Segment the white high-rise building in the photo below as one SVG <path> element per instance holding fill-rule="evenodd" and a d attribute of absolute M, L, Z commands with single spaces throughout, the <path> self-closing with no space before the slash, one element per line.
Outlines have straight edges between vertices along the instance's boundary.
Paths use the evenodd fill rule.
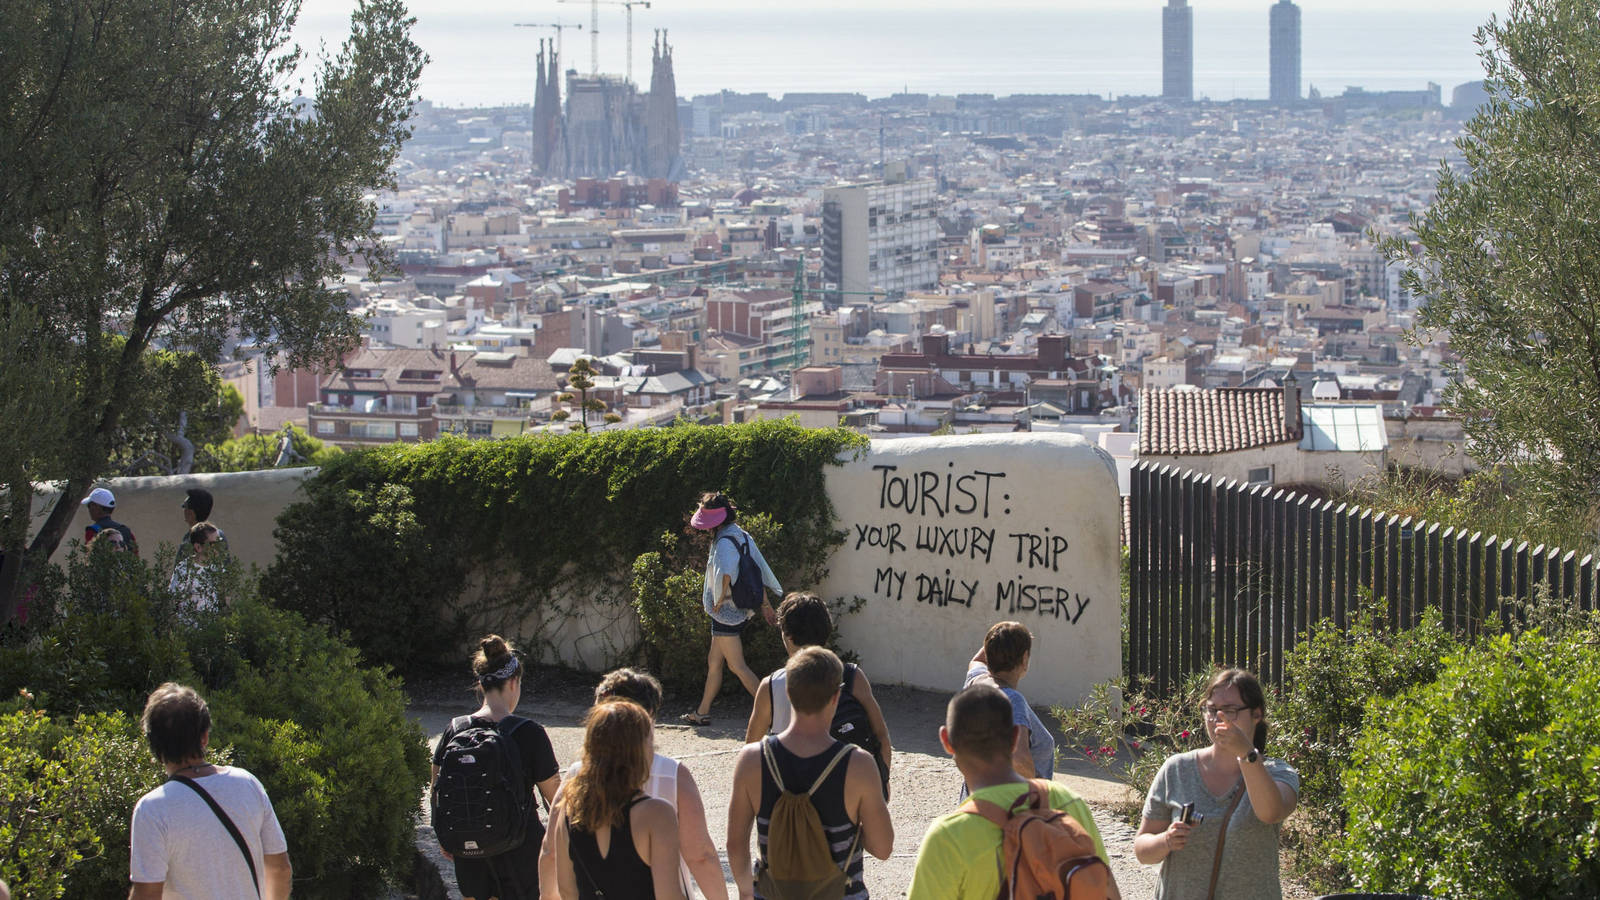
<path fill-rule="evenodd" d="M 929 180 L 894 183 L 880 182 L 832 187 L 824 190 L 823 225 L 823 282 L 840 293 L 832 295 L 833 302 L 844 305 L 868 305 L 873 299 L 863 294 L 874 291 L 897 293 L 937 288 L 939 272 L 938 245 L 940 234 L 935 183 Z"/>

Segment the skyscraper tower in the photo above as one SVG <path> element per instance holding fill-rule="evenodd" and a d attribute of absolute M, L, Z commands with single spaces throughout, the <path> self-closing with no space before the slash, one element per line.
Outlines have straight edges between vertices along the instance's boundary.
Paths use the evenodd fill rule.
<path fill-rule="evenodd" d="M 1280 0 L 1270 9 L 1270 101 L 1279 104 L 1295 104 L 1301 100 L 1301 9 L 1290 0 Z"/>
<path fill-rule="evenodd" d="M 1163 10 L 1163 86 L 1162 95 L 1164 99 L 1191 103 L 1194 97 L 1193 84 L 1193 11 L 1186 0 L 1168 0 L 1168 4 Z"/>

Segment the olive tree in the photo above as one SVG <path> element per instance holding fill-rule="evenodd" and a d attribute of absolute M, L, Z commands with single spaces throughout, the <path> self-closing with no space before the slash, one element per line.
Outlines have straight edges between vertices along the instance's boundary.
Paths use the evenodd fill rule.
<path fill-rule="evenodd" d="M 1442 165 L 1434 204 L 1426 214 L 1412 218 L 1413 233 L 1384 243 L 1389 260 L 1407 267 L 1403 285 L 1427 304 L 1418 312 L 1416 338 L 1425 341 L 1444 334 L 1458 360 L 1444 401 L 1464 417 L 1472 451 L 1482 462 L 1522 473 L 1528 498 L 1550 512 L 1591 513 L 1600 494 L 1600 17 L 1597 0 L 1512 0 L 1505 19 L 1493 18 L 1476 33 L 1489 96 L 1457 141 L 1465 166 Z"/>
<path fill-rule="evenodd" d="M 404 138 L 424 57 L 409 35 L 414 21 L 399 0 L 360 0 L 342 47 L 315 60 L 309 85 L 302 78 L 302 55 L 289 38 L 300 7 L 295 0 L 7 0 L 0 9 L 0 199 L 0 314 L 23 308 L 68 363 L 65 420 L 49 469 L 63 480 L 63 494 L 28 547 L 30 561 L 47 556 L 63 541 L 79 501 L 107 471 L 124 418 L 134 412 L 151 350 L 168 350 L 213 365 L 229 339 L 243 339 L 296 364 L 333 360 L 356 341 L 358 329 L 336 287 L 347 259 L 382 267 L 382 250 L 372 238 L 375 212 L 371 191 L 392 184 L 391 165 Z M 11 552 L 0 570 L 0 620 L 10 617 L 18 591 L 20 554 Z M 0 473 L 14 493 L 37 474 L 26 467 Z M 0 442 L 29 443 L 35 435 L 0 428 Z M 28 452 L 0 453 L 0 459 L 29 459 Z"/>

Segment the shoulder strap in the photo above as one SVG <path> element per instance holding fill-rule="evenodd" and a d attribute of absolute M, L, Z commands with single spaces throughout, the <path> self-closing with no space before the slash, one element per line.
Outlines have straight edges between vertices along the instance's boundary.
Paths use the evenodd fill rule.
<path fill-rule="evenodd" d="M 1214 900 L 1229 823 L 1231 818 L 1247 791 L 1241 775 L 1240 781 L 1236 783 L 1234 797 L 1221 818 L 1219 831 L 1207 894 L 1207 900 Z"/>
<path fill-rule="evenodd" d="M 502 736 L 509 738 L 519 729 L 533 720 L 527 718 L 513 715 L 507 715 L 496 723 L 496 728 Z M 511 727 L 506 727 L 509 722 Z"/>
<path fill-rule="evenodd" d="M 1027 808 L 1042 810 L 1051 810 L 1051 781 L 1039 778 L 1029 779 L 1029 790 L 1019 797 L 1012 805 L 1012 809 Z"/>
<path fill-rule="evenodd" d="M 234 823 L 213 797 L 196 782 L 188 777 L 173 775 L 170 780 L 184 784 L 196 792 L 210 808 L 228 832 L 243 856 L 251 877 L 251 883 L 260 898 L 260 886 L 255 865 L 246 841 Z"/>
<path fill-rule="evenodd" d="M 471 716 L 459 716 L 452 719 L 451 724 L 451 728 L 453 732 L 458 732 L 470 726 Z"/>
<path fill-rule="evenodd" d="M 841 687 L 843 694 L 853 696 L 853 684 L 859 667 L 852 663 L 845 663 L 842 683 Z"/>
<path fill-rule="evenodd" d="M 1011 816 L 1007 810 L 990 801 L 969 796 L 967 802 L 958 808 L 957 812 L 976 815 L 986 819 L 999 828 L 1003 830 Z"/>
<path fill-rule="evenodd" d="M 787 792 L 774 755 L 771 748 L 771 744 L 776 741 L 776 737 L 770 735 L 761 742 L 762 750 L 766 765 L 774 780 L 780 792 Z"/>
<path fill-rule="evenodd" d="M 841 760 L 846 758 L 850 752 L 854 749 L 854 745 L 844 742 L 840 742 L 842 745 L 806 793 L 809 797 L 816 792 L 830 775 Z"/>

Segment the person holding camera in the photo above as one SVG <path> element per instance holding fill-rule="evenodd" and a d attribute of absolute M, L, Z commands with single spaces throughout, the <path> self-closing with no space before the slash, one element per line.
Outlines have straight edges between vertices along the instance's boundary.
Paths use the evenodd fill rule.
<path fill-rule="evenodd" d="M 1152 782 L 1134 844 L 1135 857 L 1145 865 L 1161 864 L 1157 900 L 1208 900 L 1219 897 L 1241 900 L 1280 900 L 1278 833 L 1282 822 L 1292 813 L 1298 800 L 1299 775 L 1288 763 L 1264 756 L 1267 735 L 1264 691 L 1256 676 L 1238 668 L 1223 670 L 1213 677 L 1205 691 L 1202 710 L 1210 746 L 1168 757 Z"/>

